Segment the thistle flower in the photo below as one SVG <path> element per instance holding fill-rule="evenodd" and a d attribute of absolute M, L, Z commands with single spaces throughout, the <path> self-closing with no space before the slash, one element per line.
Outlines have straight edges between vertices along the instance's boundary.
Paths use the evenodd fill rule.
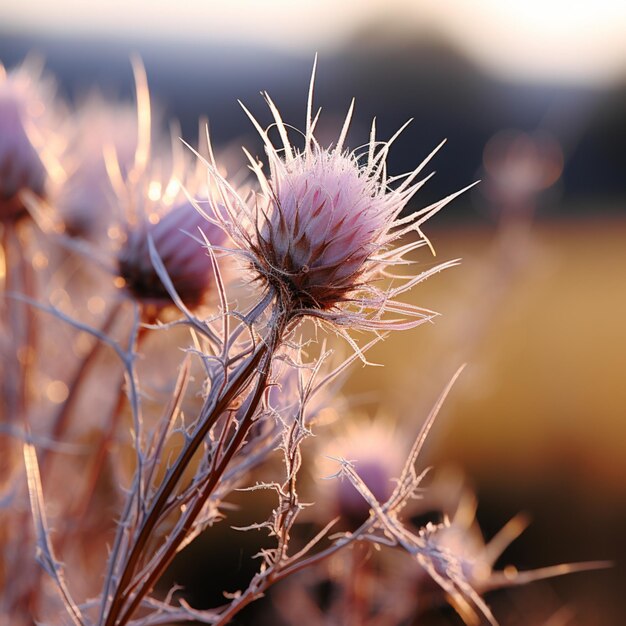
<path fill-rule="evenodd" d="M 170 304 L 171 298 L 152 264 L 149 247 L 149 236 L 153 241 L 155 247 L 178 294 L 187 306 L 192 307 L 199 304 L 212 282 L 211 261 L 204 246 L 191 237 L 202 227 L 206 230 L 206 221 L 189 201 L 176 206 L 155 222 L 145 221 L 129 230 L 127 238 L 118 255 L 119 275 L 124 281 L 126 288 L 140 301 L 160 307 Z"/>
<path fill-rule="evenodd" d="M 135 60 L 133 64 L 136 88 L 136 124 L 126 115 L 125 123 L 131 134 L 130 140 L 112 132 L 104 145 L 103 162 L 100 157 L 84 173 L 98 173 L 104 164 L 108 174 L 119 219 L 108 231 L 109 238 L 116 240 L 115 262 L 116 286 L 123 288 L 143 305 L 148 305 L 150 314 L 173 303 L 170 294 L 153 265 L 149 242 L 151 238 L 174 289 L 187 307 L 195 307 L 200 303 L 211 285 L 213 273 L 212 263 L 199 233 L 200 226 L 212 243 L 223 243 L 223 231 L 209 224 L 195 208 L 196 203 L 187 199 L 183 189 L 199 197 L 207 197 L 206 182 L 201 180 L 199 168 L 189 168 L 188 159 L 177 136 L 177 127 L 173 123 L 170 150 L 162 149 L 167 142 L 153 127 L 153 116 L 146 74 L 141 61 Z M 110 125 L 111 111 L 104 109 L 97 104 L 87 109 L 99 114 L 99 122 L 103 130 Z M 127 109 L 117 108 L 127 113 Z"/>
<path fill-rule="evenodd" d="M 511 519 L 489 542 L 485 542 L 475 518 L 477 505 L 475 497 L 469 493 L 464 493 L 452 520 L 446 516 L 441 524 L 429 523 L 419 530 L 420 550 L 418 561 L 436 584 L 446 593 L 447 599 L 467 624 L 481 624 L 479 613 L 493 626 L 498 624 L 491 611 L 481 596 L 484 592 L 499 588 L 523 585 L 532 582 L 578 572 L 610 567 L 610 563 L 601 561 L 562 564 L 524 571 L 520 571 L 512 566 L 507 566 L 502 570 L 495 570 L 496 562 L 507 548 L 526 528 L 528 521 L 524 515 L 518 515 Z"/>
<path fill-rule="evenodd" d="M 304 148 L 300 150 L 291 144 L 285 124 L 272 100 L 265 94 L 282 142 L 282 148 L 275 148 L 268 135 L 247 109 L 243 107 L 263 139 L 270 168 L 269 177 L 264 174 L 259 163 L 246 152 L 262 189 L 252 205 L 243 200 L 225 180 L 221 179 L 220 192 L 213 206 L 224 205 L 227 218 L 217 218 L 236 244 L 252 269 L 276 295 L 288 318 L 310 316 L 352 328 L 379 329 L 412 327 L 432 317 L 432 312 L 400 302 L 395 298 L 429 276 L 456 262 L 445 263 L 405 280 L 404 284 L 386 289 L 376 286 L 381 278 L 389 276 L 387 268 L 411 262 L 405 256 L 414 250 L 429 243 L 420 228 L 422 223 L 463 191 L 458 192 L 420 211 L 401 218 L 400 214 L 413 196 L 428 178 L 415 182 L 418 175 L 440 146 L 409 174 L 387 177 L 386 160 L 390 146 L 404 127 L 387 142 L 377 142 L 374 121 L 365 153 L 345 150 L 344 145 L 351 119 L 354 101 L 350 107 L 336 145 L 325 149 L 315 140 L 314 131 L 319 115 L 311 116 L 315 66 L 309 90 Z M 419 237 L 399 247 L 391 247 L 400 238 L 411 233 Z M 384 312 L 400 313 L 405 318 L 382 320 Z M 219 179 L 214 160 L 211 168 L 214 176 Z"/>
<path fill-rule="evenodd" d="M 380 502 L 386 501 L 392 493 L 395 485 L 395 478 L 400 474 L 407 450 L 399 432 L 391 420 L 380 417 L 375 421 L 359 420 L 342 426 L 343 432 L 333 437 L 324 447 L 318 459 L 318 470 L 321 476 L 327 476 L 336 466 L 336 458 L 346 459 L 352 463 L 360 478 L 375 498 Z M 356 528 L 368 518 L 370 511 L 370 506 L 352 483 L 346 479 L 341 477 L 329 484 L 325 481 L 320 487 L 320 498 L 331 500 L 332 514 L 341 516 L 351 527 Z"/>
<path fill-rule="evenodd" d="M 25 213 L 25 208 L 19 197 L 19 192 L 25 188 L 39 195 L 43 195 L 47 174 L 42 160 L 29 135 L 30 128 L 44 104 L 26 72 L 17 70 L 8 74 L 0 63 L 0 220 L 15 220 Z"/>
<path fill-rule="evenodd" d="M 115 200 L 106 165 L 105 155 L 115 154 L 116 169 L 125 177 L 133 164 L 137 147 L 138 128 L 137 113 L 131 103 L 115 103 L 107 101 L 95 92 L 77 109 L 68 130 L 68 144 L 63 156 L 63 166 L 66 172 L 66 178 L 50 192 L 50 202 L 63 222 L 63 229 L 68 235 L 95 238 L 106 230 L 114 214 Z"/>

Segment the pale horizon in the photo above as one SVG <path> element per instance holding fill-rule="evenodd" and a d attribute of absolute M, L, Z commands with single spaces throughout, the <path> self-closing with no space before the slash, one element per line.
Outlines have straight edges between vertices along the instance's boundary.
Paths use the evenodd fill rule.
<path fill-rule="evenodd" d="M 183 9 L 165 0 L 135 0 L 131 5 L 121 0 L 90 4 L 75 0 L 26 0 L 23 4 L 0 7 L 0 27 L 5 33 L 73 38 L 88 37 L 196 42 L 200 39 L 205 43 L 262 46 L 292 54 L 330 53 L 341 48 L 362 28 L 378 19 L 387 26 L 397 24 L 404 33 L 439 37 L 457 48 L 486 71 L 510 79 L 594 85 L 606 85 L 626 78 L 626 3 L 615 0 L 598 0 L 594 3 L 552 0 L 503 3 L 496 0 L 477 0 L 471 3 L 458 1 L 443 3 L 427 0 L 418 4 L 407 0 L 359 2 L 355 0 L 304 2 L 293 3 L 286 0 L 234 0 L 228 3 L 207 3 L 200 0 L 187 0 Z"/>

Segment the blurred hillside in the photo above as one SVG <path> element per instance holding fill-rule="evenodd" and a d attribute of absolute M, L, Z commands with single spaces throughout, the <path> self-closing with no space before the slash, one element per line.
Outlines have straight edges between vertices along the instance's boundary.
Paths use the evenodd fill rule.
<path fill-rule="evenodd" d="M 626 80 L 610 88 L 577 87 L 558 85 L 507 83 L 487 75 L 449 44 L 434 36 L 424 37 L 373 26 L 362 30 L 332 53 L 321 56 L 316 85 L 316 103 L 324 109 L 320 124 L 321 135 L 335 133 L 353 96 L 358 104 L 348 145 L 356 146 L 366 141 L 371 119 L 376 116 L 380 138 L 388 138 L 408 119 L 415 118 L 391 152 L 390 172 L 407 171 L 445 137 L 449 141 L 432 166 L 439 172 L 419 196 L 423 205 L 467 184 L 479 175 L 484 145 L 495 132 L 510 128 L 531 132 L 539 130 L 555 136 L 565 155 L 564 173 L 551 213 L 623 212 L 626 208 L 626 178 L 623 172 L 626 155 Z M 313 58 L 242 45 L 216 46 L 206 42 L 111 41 L 74 38 L 59 39 L 5 34 L 0 37 L 0 58 L 9 68 L 34 51 L 44 56 L 46 66 L 59 78 L 63 93 L 77 99 L 95 85 L 111 95 L 133 97 L 129 55 L 136 51 L 144 61 L 155 100 L 160 104 L 167 118 L 179 118 L 185 138 L 195 140 L 200 116 L 208 117 L 215 144 L 256 145 L 259 155 L 262 149 L 250 124 L 235 102 L 240 98 L 263 123 L 270 123 L 258 91 L 267 90 L 278 105 L 286 121 L 301 129 L 304 124 L 304 105 Z M 471 217 L 461 202 L 446 211 L 446 218 Z"/>

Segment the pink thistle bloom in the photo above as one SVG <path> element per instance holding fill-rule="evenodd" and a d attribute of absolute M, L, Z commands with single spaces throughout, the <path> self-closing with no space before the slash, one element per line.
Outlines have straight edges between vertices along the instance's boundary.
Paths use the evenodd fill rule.
<path fill-rule="evenodd" d="M 50 204 L 56 209 L 63 224 L 63 230 L 71 236 L 95 238 L 106 230 L 115 214 L 114 197 L 104 155 L 115 155 L 115 166 L 122 176 L 126 175 L 133 165 L 137 148 L 138 127 L 137 114 L 131 104 L 115 104 L 107 101 L 97 93 L 93 93 L 76 111 L 67 132 L 67 146 L 62 160 L 66 175 L 63 181 L 49 192 Z"/>
<path fill-rule="evenodd" d="M 319 476 L 327 477 L 336 470 L 337 458 L 345 459 L 354 465 L 355 470 L 361 480 L 378 502 L 385 502 L 391 495 L 395 486 L 395 478 L 400 475 L 407 451 L 406 442 L 393 421 L 382 416 L 373 421 L 360 419 L 349 422 L 341 421 L 341 431 L 330 434 L 327 442 L 320 451 L 317 461 Z M 358 528 L 370 515 L 370 506 L 358 489 L 347 479 L 340 477 L 330 483 L 326 480 L 320 483 L 320 495 L 322 500 L 328 499 L 333 516 L 338 514 L 353 528 Z"/>
<path fill-rule="evenodd" d="M 386 158 L 390 147 L 404 126 L 387 142 L 377 142 L 373 123 L 369 142 L 364 154 L 343 150 L 354 102 L 350 108 L 336 145 L 325 149 L 315 140 L 314 131 L 319 114 L 312 116 L 314 69 L 309 92 L 304 147 L 301 151 L 290 143 L 286 127 L 271 99 L 265 94 L 282 142 L 282 148 L 275 147 L 265 131 L 243 106 L 264 141 L 270 169 L 268 177 L 262 170 L 260 164 L 247 153 L 262 189 L 252 205 L 244 201 L 228 183 L 217 175 L 215 161 L 211 166 L 213 176 L 221 183 L 219 196 L 213 198 L 213 207 L 224 206 L 225 217 L 217 217 L 251 267 L 276 294 L 285 314 L 292 318 L 310 316 L 331 322 L 335 325 L 375 330 L 412 327 L 432 318 L 432 312 L 395 300 L 398 296 L 429 276 L 457 262 L 448 262 L 406 279 L 397 286 L 384 289 L 377 285 L 392 266 L 410 263 L 406 255 L 429 242 L 420 229 L 424 221 L 465 190 L 460 191 L 420 211 L 401 218 L 401 212 L 427 179 L 416 181 L 417 176 L 442 144 L 413 171 L 401 176 L 387 177 Z M 402 237 L 413 233 L 414 238 L 398 248 L 393 245 Z M 384 312 L 400 314 L 399 318 L 383 319 Z"/>
<path fill-rule="evenodd" d="M 193 307 L 198 305 L 212 285 L 213 276 L 212 263 L 205 247 L 192 236 L 199 236 L 199 229 L 207 230 L 207 222 L 191 202 L 185 202 L 174 207 L 155 223 L 145 220 L 129 230 L 126 241 L 118 254 L 119 276 L 124 279 L 125 286 L 134 297 L 146 304 L 151 304 L 159 308 L 171 304 L 171 299 L 152 263 L 148 240 L 152 238 L 156 250 L 176 291 L 186 306 Z"/>
<path fill-rule="evenodd" d="M 26 189 L 40 196 L 44 194 L 47 172 L 42 160 L 29 135 L 38 113 L 45 107 L 31 77 L 22 69 L 7 74 L 4 68 L 0 63 L 0 219 L 5 220 L 17 219 L 25 213 L 25 208 L 19 197 L 19 192 Z"/>

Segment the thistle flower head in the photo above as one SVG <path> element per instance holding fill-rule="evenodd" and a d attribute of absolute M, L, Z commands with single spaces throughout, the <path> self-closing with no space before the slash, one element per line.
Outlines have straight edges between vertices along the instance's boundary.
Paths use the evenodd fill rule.
<path fill-rule="evenodd" d="M 406 447 L 396 426 L 391 420 L 380 417 L 376 421 L 358 420 L 342 426 L 342 432 L 335 436 L 325 446 L 318 460 L 320 474 L 327 476 L 336 465 L 336 458 L 344 458 L 354 465 L 355 470 L 365 486 L 379 502 L 385 502 L 393 492 L 395 484 L 395 478 L 400 475 L 406 454 Z M 353 527 L 357 527 L 366 520 L 370 512 L 370 506 L 356 487 L 347 479 L 341 477 L 331 483 L 332 493 L 328 493 L 328 483 L 325 483 L 323 497 L 331 496 L 333 513 L 338 514 Z"/>
<path fill-rule="evenodd" d="M 272 100 L 265 94 L 283 145 L 275 148 L 268 134 L 248 111 L 243 107 L 263 139 L 269 163 L 269 175 L 264 173 L 259 163 L 248 154 L 251 165 L 259 180 L 261 190 L 252 203 L 241 198 L 222 178 L 220 194 L 213 202 L 225 207 L 226 218 L 219 219 L 255 272 L 277 295 L 288 315 L 294 317 L 306 315 L 330 321 L 336 325 L 372 329 L 399 328 L 416 325 L 431 317 L 432 312 L 395 301 L 395 297 L 447 264 L 409 278 L 393 289 L 383 289 L 377 284 L 391 266 L 407 263 L 406 254 L 429 243 L 420 228 L 421 224 L 459 193 L 401 219 L 400 214 L 426 179 L 415 182 L 416 178 L 434 152 L 412 172 L 398 177 L 387 177 L 386 160 L 389 148 L 402 129 L 387 142 L 377 142 L 373 122 L 369 143 L 363 152 L 343 150 L 353 110 L 351 105 L 336 145 L 324 149 L 313 135 L 319 114 L 312 116 L 313 74 L 309 93 L 307 119 L 303 150 L 291 144 L 285 124 Z M 401 247 L 392 246 L 399 238 L 412 232 L 418 235 Z M 400 313 L 404 318 L 381 319 L 385 312 Z"/>
<path fill-rule="evenodd" d="M 121 137 L 111 134 L 109 145 L 105 143 L 104 162 L 116 200 L 120 223 L 109 229 L 109 238 L 117 238 L 116 263 L 116 284 L 124 289 L 141 304 L 149 306 L 151 312 L 173 304 L 171 293 L 163 282 L 162 275 L 154 266 L 150 245 L 151 241 L 174 290 L 186 306 L 192 308 L 200 304 L 212 284 L 214 273 L 211 259 L 204 244 L 203 237 L 217 245 L 223 241 L 223 231 L 207 223 L 183 190 L 198 197 L 207 197 L 206 185 L 198 169 L 189 168 L 188 159 L 177 136 L 177 127 L 173 124 L 170 150 L 153 150 L 154 145 L 160 146 L 166 143 L 153 127 L 153 117 L 145 69 L 139 60 L 133 62 L 136 87 L 137 123 L 127 122 L 133 136 L 130 141 L 121 141 Z M 105 115 L 102 120 L 105 124 L 109 121 Z M 96 170 L 102 166 L 98 159 Z"/>
<path fill-rule="evenodd" d="M 514 516 L 490 541 L 486 543 L 475 519 L 476 499 L 469 493 L 465 492 L 452 519 L 445 517 L 441 524 L 429 523 L 419 531 L 419 548 L 418 561 L 436 584 L 446 593 L 447 599 L 467 624 L 482 623 L 480 615 L 494 626 L 498 623 L 480 594 L 492 589 L 521 585 L 548 578 L 610 566 L 607 562 L 570 563 L 523 571 L 508 565 L 502 570 L 495 570 L 496 562 L 505 550 L 526 528 L 529 519 L 522 515 Z"/>
<path fill-rule="evenodd" d="M 144 221 L 129 231 L 125 242 L 118 255 L 119 273 L 127 288 L 137 300 L 160 307 L 172 303 L 167 290 L 152 263 L 149 245 L 149 237 L 153 240 L 155 248 L 161 259 L 171 281 L 180 297 L 187 306 L 192 307 L 200 303 L 212 282 L 211 261 L 203 245 L 193 239 L 192 235 L 197 234 L 200 227 L 206 228 L 206 221 L 190 202 L 185 202 L 173 208 L 155 223 L 148 221 Z"/>
<path fill-rule="evenodd" d="M 133 166 L 137 148 L 138 126 L 137 113 L 130 103 L 114 103 L 106 100 L 97 93 L 93 93 L 77 109 L 67 133 L 68 141 L 63 156 L 63 165 L 66 175 L 62 181 L 50 191 L 50 201 L 62 221 L 63 229 L 68 235 L 95 239 L 106 230 L 114 216 L 115 199 L 106 164 L 107 157 L 112 161 L 114 154 L 115 170 L 124 178 Z"/>
<path fill-rule="evenodd" d="M 0 63 L 0 220 L 11 220 L 19 218 L 26 211 L 18 193 L 26 188 L 38 195 L 43 195 L 47 176 L 46 169 L 39 154 L 32 141 L 30 134 L 37 118 L 46 107 L 41 95 L 33 83 L 34 79 L 24 70 L 15 70 L 8 74 Z"/>
<path fill-rule="evenodd" d="M 263 225 L 257 240 L 260 270 L 268 280 L 300 309 L 330 310 L 348 297 L 362 283 L 368 270 L 367 261 L 378 249 L 380 239 L 386 228 L 385 211 L 391 199 L 374 179 L 361 169 L 355 156 L 322 149 L 315 145 L 309 153 L 295 155 L 289 165 L 279 160 L 275 165 L 271 182 L 273 196 L 267 221 Z"/>

